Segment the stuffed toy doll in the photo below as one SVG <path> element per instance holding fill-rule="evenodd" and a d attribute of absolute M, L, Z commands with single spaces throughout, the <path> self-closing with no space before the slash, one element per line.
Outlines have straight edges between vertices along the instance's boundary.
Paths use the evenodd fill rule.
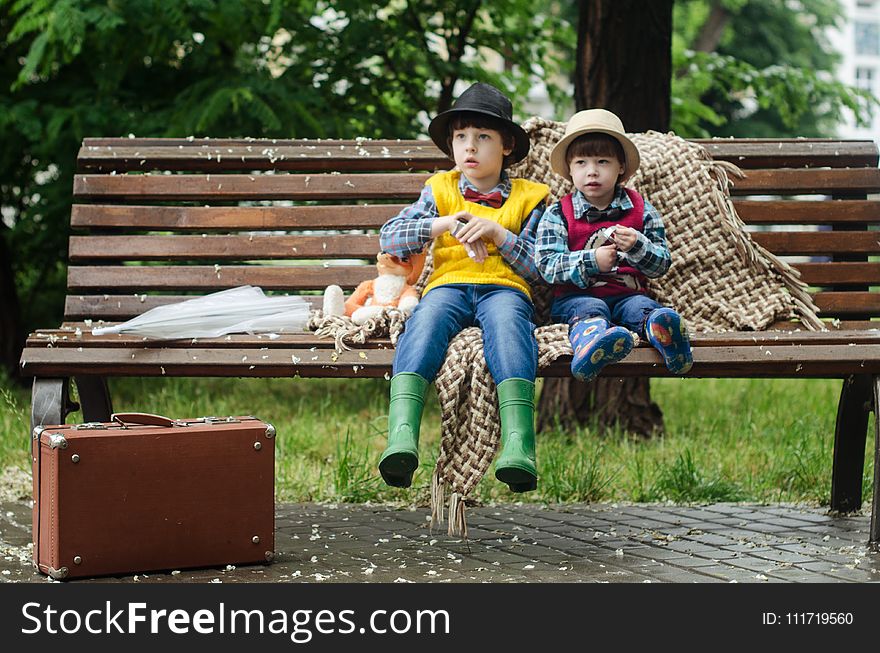
<path fill-rule="evenodd" d="M 412 284 L 416 282 L 424 264 L 424 255 L 420 254 L 404 261 L 390 254 L 381 253 L 377 255 L 377 277 L 360 283 L 350 297 L 343 302 L 342 290 L 337 286 L 330 286 L 325 290 L 324 301 L 324 315 L 347 315 L 356 324 L 361 324 L 378 315 L 386 308 L 395 308 L 409 314 L 419 302 L 419 293 Z"/>

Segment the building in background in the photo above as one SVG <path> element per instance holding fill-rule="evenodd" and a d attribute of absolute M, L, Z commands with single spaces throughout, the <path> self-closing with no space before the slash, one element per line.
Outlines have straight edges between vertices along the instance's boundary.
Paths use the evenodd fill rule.
<path fill-rule="evenodd" d="M 845 20 L 837 30 L 829 31 L 829 39 L 837 51 L 841 53 L 842 59 L 837 72 L 837 78 L 844 83 L 858 87 L 868 91 L 876 98 L 880 98 L 880 0 L 840 0 L 844 11 Z M 870 138 L 880 143 L 880 111 L 876 111 L 870 126 L 856 126 L 854 116 L 846 111 L 845 122 L 839 126 L 838 135 L 844 138 Z"/>

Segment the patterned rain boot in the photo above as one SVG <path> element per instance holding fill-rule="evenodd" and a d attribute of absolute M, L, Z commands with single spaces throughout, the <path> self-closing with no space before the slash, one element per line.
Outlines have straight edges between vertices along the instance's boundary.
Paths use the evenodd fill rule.
<path fill-rule="evenodd" d="M 394 375 L 391 380 L 389 412 L 389 427 L 388 444 L 379 461 L 379 470 L 383 479 L 387 485 L 406 488 L 411 486 L 413 473 L 418 467 L 418 447 L 420 424 L 428 381 L 418 374 L 405 372 Z"/>
<path fill-rule="evenodd" d="M 596 317 L 580 321 L 570 327 L 569 336 L 573 351 L 573 356 L 571 364 L 572 375 L 577 379 L 588 382 L 594 379 L 603 367 L 626 357 L 634 346 L 634 339 L 629 330 L 619 326 L 608 327 L 608 323 L 604 318 Z"/>
<path fill-rule="evenodd" d="M 681 375 L 686 373 L 691 369 L 693 362 L 692 353 L 686 326 L 679 314 L 670 308 L 659 308 L 650 313 L 646 321 L 645 330 L 648 341 L 661 353 L 667 368 L 673 375 Z"/>
<path fill-rule="evenodd" d="M 524 379 L 512 378 L 498 384 L 497 389 L 501 427 L 501 452 L 496 462 L 495 475 L 498 480 L 507 484 L 512 492 L 519 493 L 535 490 L 537 486 L 537 474 L 535 448 L 535 431 L 534 422 L 535 408 L 534 401 L 535 383 Z"/>

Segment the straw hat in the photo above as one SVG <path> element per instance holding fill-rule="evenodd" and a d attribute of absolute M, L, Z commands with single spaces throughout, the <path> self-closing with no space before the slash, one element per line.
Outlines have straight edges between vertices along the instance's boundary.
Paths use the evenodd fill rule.
<path fill-rule="evenodd" d="M 590 133 L 602 133 L 614 137 L 622 146 L 625 157 L 624 165 L 625 169 L 620 181 L 625 181 L 637 171 L 640 163 L 640 156 L 637 148 L 634 144 L 625 134 L 622 122 L 618 116 L 611 112 L 604 109 L 591 109 L 578 112 L 571 117 L 567 124 L 564 136 L 553 148 L 550 155 L 550 164 L 554 172 L 570 181 L 569 167 L 566 161 L 566 155 L 568 147 L 577 137 Z"/>
<path fill-rule="evenodd" d="M 457 114 L 465 112 L 489 116 L 506 125 L 515 138 L 515 145 L 512 153 L 513 163 L 518 162 L 528 154 L 530 146 L 529 136 L 521 126 L 512 120 L 512 105 L 510 100 L 494 86 L 479 82 L 472 85 L 462 93 L 451 108 L 437 115 L 431 122 L 428 129 L 430 137 L 438 148 L 451 157 L 448 141 L 448 124 Z"/>

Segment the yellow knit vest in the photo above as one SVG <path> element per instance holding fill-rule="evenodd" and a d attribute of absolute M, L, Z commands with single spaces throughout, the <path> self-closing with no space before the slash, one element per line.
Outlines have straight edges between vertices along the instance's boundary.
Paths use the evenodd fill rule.
<path fill-rule="evenodd" d="M 511 193 L 502 206 L 497 209 L 466 201 L 459 189 L 460 171 L 450 171 L 436 174 L 425 183 L 431 186 L 440 217 L 465 210 L 475 216 L 488 219 L 498 223 L 515 235 L 519 234 L 528 215 L 549 193 L 549 186 L 521 179 L 512 179 Z M 424 294 L 437 286 L 449 284 L 496 284 L 520 290 L 530 297 L 529 285 L 503 258 L 494 243 L 486 243 L 489 255 L 484 263 L 478 264 L 468 257 L 463 246 L 448 231 L 435 238 L 433 253 L 434 271 L 427 283 Z"/>

